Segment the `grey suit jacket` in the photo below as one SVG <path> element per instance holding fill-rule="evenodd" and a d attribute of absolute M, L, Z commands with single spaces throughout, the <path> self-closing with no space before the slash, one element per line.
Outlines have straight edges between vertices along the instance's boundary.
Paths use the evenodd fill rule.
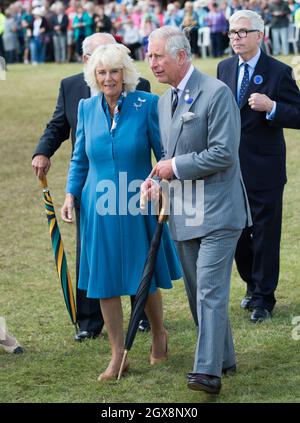
<path fill-rule="evenodd" d="M 229 88 L 224 84 L 216 79 L 202 73 L 195 69 L 187 83 L 186 90 L 189 90 L 189 102 L 185 96 L 185 92 L 180 98 L 173 119 L 171 115 L 171 88 L 159 99 L 159 122 L 164 159 L 176 157 L 175 161 L 178 173 L 179 179 L 174 182 L 175 187 L 171 192 L 170 216 L 169 223 L 171 234 L 175 240 L 180 241 L 192 239 L 204 236 L 213 231 L 220 229 L 236 230 L 252 224 L 250 211 L 246 194 L 241 175 L 238 154 L 240 135 L 240 113 L 234 98 Z M 199 215 L 203 209 L 203 219 L 193 219 L 193 212 Z M 182 212 L 178 206 L 179 197 L 183 203 Z M 201 197 L 201 187 L 205 189 Z M 188 202 L 190 207 L 184 207 Z"/>

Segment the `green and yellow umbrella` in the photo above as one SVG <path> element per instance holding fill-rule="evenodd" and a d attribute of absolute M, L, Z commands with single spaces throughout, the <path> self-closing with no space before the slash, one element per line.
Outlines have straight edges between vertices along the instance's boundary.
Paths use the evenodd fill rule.
<path fill-rule="evenodd" d="M 66 257 L 56 216 L 51 195 L 49 191 L 46 176 L 42 176 L 41 183 L 43 189 L 44 201 L 49 228 L 55 260 L 57 270 L 63 293 L 66 306 L 72 322 L 75 328 L 76 333 L 78 332 L 78 328 L 76 314 L 76 308 L 72 285 L 67 263 Z"/>

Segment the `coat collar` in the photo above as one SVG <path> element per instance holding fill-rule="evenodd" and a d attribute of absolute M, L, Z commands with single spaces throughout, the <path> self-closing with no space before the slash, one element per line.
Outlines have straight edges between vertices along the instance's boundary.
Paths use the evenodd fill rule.
<path fill-rule="evenodd" d="M 147 94 L 139 91 L 133 91 L 127 93 L 123 100 L 119 119 L 118 121 L 117 128 L 131 115 L 136 112 L 141 113 L 140 110 L 143 111 L 143 105 L 147 100 L 143 94 Z M 101 116 L 105 116 L 105 112 L 103 108 L 103 93 L 101 92 L 96 96 L 94 101 L 98 103 L 98 106 L 101 110 Z M 105 118 L 107 131 L 110 133 L 110 128 L 107 121 Z M 115 133 L 119 132 L 119 128 Z M 97 109 L 99 108 L 94 108 Z"/>
<path fill-rule="evenodd" d="M 232 70 L 233 71 L 229 72 L 228 78 L 226 82 L 227 84 L 230 88 L 231 89 L 235 99 L 237 98 L 237 86 L 238 72 L 238 68 L 239 58 L 237 55 L 232 58 L 233 62 L 232 66 Z"/>

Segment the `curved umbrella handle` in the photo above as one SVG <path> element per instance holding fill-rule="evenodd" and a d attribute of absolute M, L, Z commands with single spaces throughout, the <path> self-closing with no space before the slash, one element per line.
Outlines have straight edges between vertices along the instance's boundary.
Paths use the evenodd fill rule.
<path fill-rule="evenodd" d="M 159 206 L 158 222 L 161 223 L 167 220 L 168 216 L 167 209 L 168 211 L 168 198 L 169 200 L 168 194 L 167 196 L 165 192 L 163 192 L 161 184 L 160 184 L 155 180 L 151 178 L 150 178 L 152 182 L 153 182 L 158 185 L 160 190 L 159 197 Z M 146 196 L 141 196 L 140 201 L 140 205 L 141 209 L 145 209 L 146 203 L 147 201 Z M 161 183 L 167 186 L 168 182 L 166 179 L 162 179 Z"/>
<path fill-rule="evenodd" d="M 45 175 L 40 179 L 40 184 L 43 189 L 47 189 L 48 187 L 47 179 Z"/>
<path fill-rule="evenodd" d="M 167 210 L 169 209 L 168 204 L 169 197 L 168 196 L 164 190 L 160 189 L 160 203 L 161 205 L 158 217 L 158 222 L 161 223 L 167 221 L 168 217 Z M 168 181 L 166 179 L 162 179 L 161 181 L 164 185 L 168 184 Z"/>

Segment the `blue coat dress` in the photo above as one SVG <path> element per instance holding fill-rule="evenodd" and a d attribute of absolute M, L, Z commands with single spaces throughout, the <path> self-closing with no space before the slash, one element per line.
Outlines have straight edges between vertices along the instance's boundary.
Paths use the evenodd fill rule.
<path fill-rule="evenodd" d="M 151 159 L 152 149 L 158 161 L 161 156 L 157 109 L 158 96 L 140 91 L 135 91 L 127 94 L 123 101 L 118 123 L 112 135 L 103 106 L 103 93 L 80 102 L 78 112 L 78 121 L 75 147 L 69 170 L 66 192 L 71 193 L 80 200 L 81 222 L 81 252 L 79 278 L 79 288 L 87 291 L 87 296 L 91 298 L 109 298 L 117 296 L 136 294 L 152 237 L 156 226 L 156 216 L 144 215 L 139 211 L 134 215 L 126 211 L 127 204 L 138 204 L 140 183 L 149 175 L 152 168 Z M 156 264 L 155 274 L 152 281 L 150 292 L 154 292 L 157 287 L 172 288 L 172 281 L 181 278 L 181 269 L 173 242 L 170 238 L 167 226 L 165 226 Z"/>

